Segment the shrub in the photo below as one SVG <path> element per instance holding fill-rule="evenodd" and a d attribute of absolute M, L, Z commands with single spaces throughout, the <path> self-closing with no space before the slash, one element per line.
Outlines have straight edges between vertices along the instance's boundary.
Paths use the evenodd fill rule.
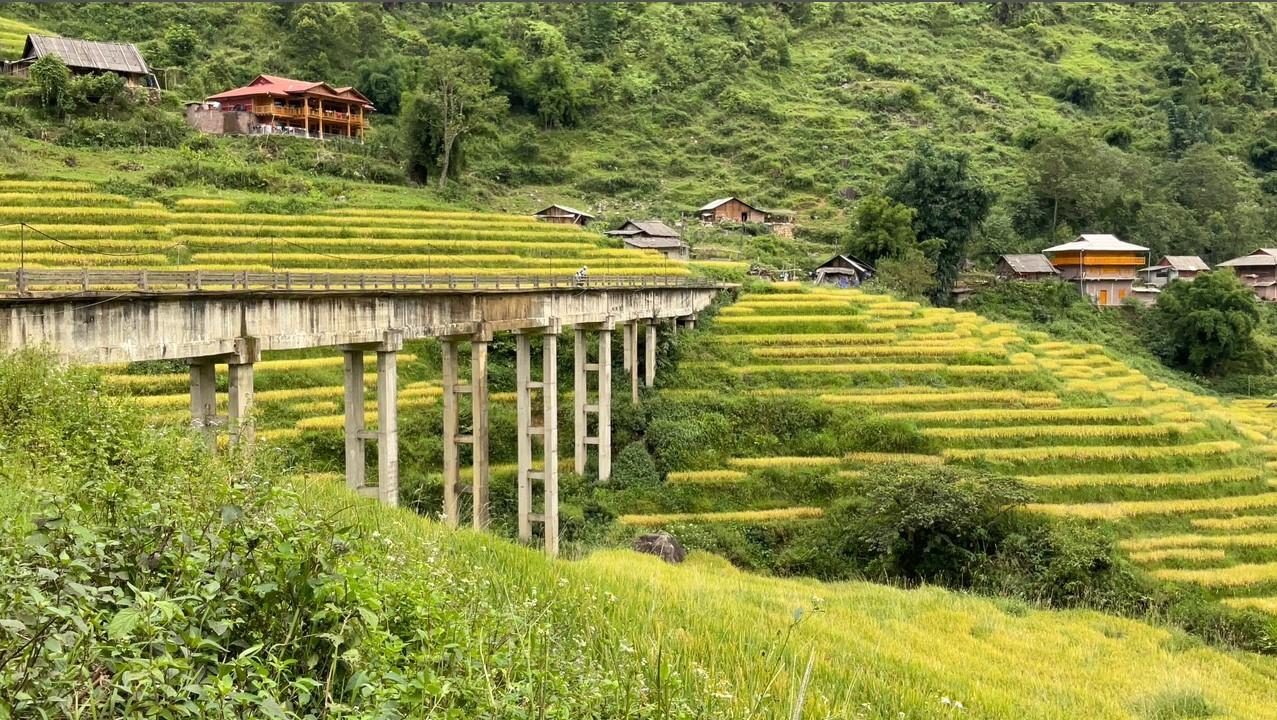
<path fill-rule="evenodd" d="M 1089 77 L 1075 76 L 1066 76 L 1057 82 L 1051 91 L 1051 95 L 1057 99 L 1068 102 L 1082 109 L 1089 109 L 1095 106 L 1102 88 L 1098 82 Z"/>
<path fill-rule="evenodd" d="M 1125 150 L 1129 148 L 1133 141 L 1133 132 L 1129 126 L 1124 124 L 1116 124 L 1109 126 L 1103 130 L 1102 135 L 1104 142 L 1113 147 Z"/>
<path fill-rule="evenodd" d="M 635 441 L 625 446 L 614 458 L 612 472 L 611 483 L 622 488 L 654 485 L 660 482 L 660 476 L 657 471 L 655 463 L 644 444 L 640 441 Z"/>
<path fill-rule="evenodd" d="M 1028 500 L 1028 492 L 1015 480 L 946 467 L 900 466 L 887 467 L 857 482 L 855 494 L 833 506 L 833 524 L 843 538 L 839 553 L 869 574 L 911 582 L 935 582 L 957 587 L 970 587 L 978 574 L 985 572 L 991 557 L 1013 527 L 1010 507 Z"/>
<path fill-rule="evenodd" d="M 1249 157 L 1252 164 L 1255 168 L 1265 173 L 1277 170 L 1277 143 L 1268 138 L 1263 138 L 1254 142 L 1249 151 Z"/>

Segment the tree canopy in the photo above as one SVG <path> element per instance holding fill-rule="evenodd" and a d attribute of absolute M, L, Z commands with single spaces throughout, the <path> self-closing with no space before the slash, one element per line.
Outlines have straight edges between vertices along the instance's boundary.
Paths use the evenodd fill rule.
<path fill-rule="evenodd" d="M 1176 367 L 1206 376 L 1215 376 L 1234 365 L 1256 361 L 1258 347 L 1254 334 L 1260 322 L 1260 307 L 1254 292 L 1240 281 L 1231 271 L 1225 269 L 1202 273 L 1190 282 L 1176 281 L 1167 286 L 1158 297 L 1154 312 L 1155 348 L 1165 361 Z"/>

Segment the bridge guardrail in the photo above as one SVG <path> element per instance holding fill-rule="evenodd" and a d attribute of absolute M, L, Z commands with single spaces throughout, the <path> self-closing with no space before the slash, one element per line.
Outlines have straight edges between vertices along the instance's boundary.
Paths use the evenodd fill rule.
<path fill-rule="evenodd" d="M 406 290 L 493 289 L 545 289 L 656 288 L 665 287 L 714 288 L 722 285 L 705 279 L 676 276 L 589 276 L 579 279 L 573 276 L 529 276 L 507 275 L 479 276 L 388 273 L 255 272 L 243 271 L 106 270 L 86 268 L 82 270 L 52 270 L 32 269 L 0 270 L 0 296 L 27 296 L 39 291 L 75 289 L 82 292 L 101 291 L 134 291 L 154 293 L 167 292 L 273 290 Z"/>

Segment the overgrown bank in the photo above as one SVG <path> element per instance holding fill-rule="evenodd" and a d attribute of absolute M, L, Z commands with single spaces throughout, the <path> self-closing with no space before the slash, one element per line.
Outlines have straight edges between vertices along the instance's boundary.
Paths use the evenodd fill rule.
<path fill-rule="evenodd" d="M 994 602 L 933 590 L 907 592 L 874 585 L 778 581 L 741 574 L 702 557 L 679 569 L 628 553 L 601 553 L 581 563 L 554 563 L 493 538 L 445 531 L 420 517 L 352 498 L 332 476 L 284 481 L 269 451 L 252 465 L 239 458 L 217 461 L 184 433 L 144 430 L 134 411 L 100 395 L 95 377 L 30 357 L 0 359 L 0 428 L 6 521 L 1 536 L 0 706 L 14 716 L 144 715 L 382 716 L 520 715 L 531 708 L 545 717 L 793 717 L 800 705 L 806 717 L 941 718 L 965 709 L 990 718 L 1059 717 L 1061 707 L 1091 717 L 1163 717 L 1187 706 L 1239 717 L 1262 717 L 1277 699 L 1270 679 L 1277 671 L 1268 658 L 1210 650 L 1184 636 L 1092 613 L 1043 613 L 1013 602 Z"/>

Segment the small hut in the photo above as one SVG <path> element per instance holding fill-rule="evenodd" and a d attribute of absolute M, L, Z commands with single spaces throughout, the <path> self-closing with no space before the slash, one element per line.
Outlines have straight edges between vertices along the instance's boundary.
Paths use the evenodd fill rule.
<path fill-rule="evenodd" d="M 28 34 L 21 58 L 15 61 L 3 63 L 2 73 L 28 78 L 31 66 L 41 58 L 51 55 L 59 57 L 71 72 L 76 75 L 109 73 L 121 76 L 129 87 L 149 88 L 152 92 L 158 92 L 158 83 L 154 75 L 137 47 L 131 44 L 103 42 Z"/>
<path fill-rule="evenodd" d="M 678 231 L 659 220 L 652 219 L 641 221 L 629 220 L 619 228 L 605 233 L 607 235 L 620 238 L 628 248 L 658 251 L 669 260 L 687 261 L 690 256 L 689 246 L 683 242 Z"/>
<path fill-rule="evenodd" d="M 554 204 L 536 213 L 534 217 L 540 221 L 558 224 L 570 224 L 583 226 L 595 218 L 591 214 L 566 206 Z"/>
<path fill-rule="evenodd" d="M 995 272 L 999 279 L 1006 280 L 1041 281 L 1058 277 L 1059 273 L 1044 254 L 1005 254 L 1000 256 Z"/>
<path fill-rule="evenodd" d="M 1217 267 L 1227 267 L 1233 269 L 1241 281 L 1251 287 L 1259 298 L 1265 300 L 1277 300 L 1277 248 L 1261 248 L 1248 255 L 1218 263 Z"/>
<path fill-rule="evenodd" d="M 818 285 L 830 285 L 842 288 L 857 287 L 874 276 L 875 272 L 874 268 L 866 262 L 852 256 L 844 254 L 839 254 L 817 267 L 812 274 L 814 283 Z"/>
<path fill-rule="evenodd" d="M 1146 285 L 1157 287 L 1164 287 L 1175 279 L 1191 280 L 1200 272 L 1210 271 L 1209 266 L 1198 256 L 1163 256 L 1157 264 L 1138 270 Z"/>
<path fill-rule="evenodd" d="M 711 225 L 720 223 L 725 221 L 747 223 L 765 223 L 767 218 L 767 213 L 735 197 L 727 197 L 712 201 L 698 209 L 697 216 L 702 223 Z"/>

